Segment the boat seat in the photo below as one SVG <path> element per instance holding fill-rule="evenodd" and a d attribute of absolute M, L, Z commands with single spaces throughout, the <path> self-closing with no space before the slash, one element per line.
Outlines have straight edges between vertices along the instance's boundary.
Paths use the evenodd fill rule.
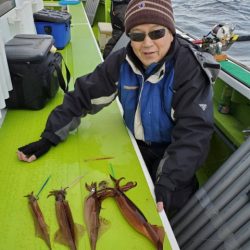
<path fill-rule="evenodd" d="M 111 37 L 112 35 L 112 29 L 113 31 L 111 23 L 102 22 L 98 22 L 98 42 L 101 50 L 103 50 L 106 44 Z"/>

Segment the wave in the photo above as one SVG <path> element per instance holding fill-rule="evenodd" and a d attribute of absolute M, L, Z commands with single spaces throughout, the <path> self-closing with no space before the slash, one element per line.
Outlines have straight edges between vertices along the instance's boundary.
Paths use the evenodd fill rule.
<path fill-rule="evenodd" d="M 227 23 L 232 24 L 235 28 L 234 33 L 240 35 L 250 35 L 250 7 L 249 0 L 208 0 L 204 1 L 190 0 L 189 1 L 183 0 L 172 0 L 176 25 L 182 29 L 186 32 L 200 38 L 208 33 L 216 24 L 223 23 Z M 250 65 L 250 42 L 235 42 L 230 48 L 227 52 L 228 54 L 246 65 Z"/>

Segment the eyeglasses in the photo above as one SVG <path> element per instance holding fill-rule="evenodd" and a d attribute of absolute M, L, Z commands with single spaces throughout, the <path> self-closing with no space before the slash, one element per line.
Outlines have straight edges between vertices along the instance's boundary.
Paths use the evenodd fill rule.
<path fill-rule="evenodd" d="M 155 40 L 159 39 L 164 37 L 166 33 L 166 29 L 163 28 L 163 29 L 154 30 L 146 34 L 147 33 L 132 32 L 128 34 L 128 37 L 132 40 L 130 41 L 140 42 L 144 41 L 144 40 L 147 34 L 150 38 L 150 39 Z"/>

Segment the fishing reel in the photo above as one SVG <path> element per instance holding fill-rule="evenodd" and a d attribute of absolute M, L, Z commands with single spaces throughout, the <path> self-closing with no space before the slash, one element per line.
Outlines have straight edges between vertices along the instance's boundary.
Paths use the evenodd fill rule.
<path fill-rule="evenodd" d="M 194 43 L 199 44 L 201 44 L 202 50 L 210 53 L 213 55 L 217 55 L 222 53 L 222 51 L 225 51 L 229 49 L 233 43 L 237 40 L 239 36 L 234 34 L 234 29 L 236 28 L 232 25 L 224 23 L 222 23 L 214 26 L 210 32 L 207 35 L 203 36 L 202 40 L 198 40 L 198 41 Z"/>
<path fill-rule="evenodd" d="M 219 25 L 215 25 L 212 29 L 211 32 L 210 32 L 213 37 L 223 43 L 226 43 L 231 40 L 234 36 L 234 31 L 235 27 L 229 24 L 217 24 Z"/>

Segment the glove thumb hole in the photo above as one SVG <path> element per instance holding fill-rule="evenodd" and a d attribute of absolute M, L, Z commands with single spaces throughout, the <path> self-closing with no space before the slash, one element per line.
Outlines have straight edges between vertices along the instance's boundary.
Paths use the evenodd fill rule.
<path fill-rule="evenodd" d="M 18 149 L 19 151 L 26 155 L 32 155 L 34 151 L 35 150 L 31 147 L 29 146 L 31 145 L 25 145 L 27 146 L 19 147 Z"/>

